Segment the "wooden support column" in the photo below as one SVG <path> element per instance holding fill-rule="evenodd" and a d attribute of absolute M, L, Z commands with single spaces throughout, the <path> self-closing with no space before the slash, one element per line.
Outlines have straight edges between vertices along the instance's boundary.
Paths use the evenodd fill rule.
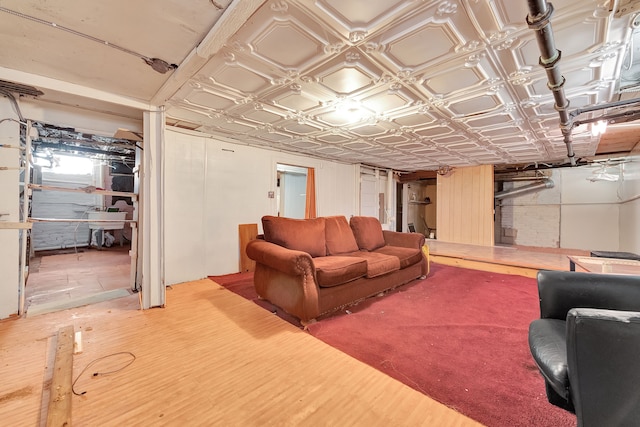
<path fill-rule="evenodd" d="M 73 326 L 68 326 L 59 330 L 57 335 L 56 352 L 48 406 L 46 427 L 71 427 L 72 423 L 72 375 L 73 361 L 74 339 L 74 330 Z"/>

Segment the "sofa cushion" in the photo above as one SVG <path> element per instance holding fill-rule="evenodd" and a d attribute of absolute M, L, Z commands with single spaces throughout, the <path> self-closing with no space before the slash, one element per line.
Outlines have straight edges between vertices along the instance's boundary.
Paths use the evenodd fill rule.
<path fill-rule="evenodd" d="M 400 262 L 400 269 L 403 269 L 407 267 L 415 264 L 422 261 L 423 257 L 422 253 L 420 249 L 401 247 L 388 245 L 378 249 L 374 251 L 377 253 L 380 253 L 391 256 L 394 256 L 398 258 Z"/>
<path fill-rule="evenodd" d="M 357 251 L 359 248 L 347 219 L 343 216 L 333 216 L 329 217 L 325 217 L 325 227 L 326 249 L 327 255 L 334 255 Z"/>
<path fill-rule="evenodd" d="M 272 216 L 262 216 L 262 222 L 265 240 L 293 250 L 303 251 L 313 257 L 326 256 L 325 233 L 325 218 L 305 219 L 296 219 Z"/>
<path fill-rule="evenodd" d="M 374 217 L 355 216 L 350 218 L 350 225 L 359 248 L 369 251 L 372 251 L 386 245 L 383 234 L 381 225 L 378 219 Z"/>
<path fill-rule="evenodd" d="M 323 287 L 331 287 L 340 285 L 365 276 L 367 273 L 367 263 L 365 259 L 345 256 L 327 256 L 315 258 L 313 260 L 316 271 L 318 286 Z"/>
<path fill-rule="evenodd" d="M 360 251 L 344 254 L 346 255 L 365 259 L 367 263 L 367 272 L 366 277 L 371 278 L 383 275 L 400 269 L 400 262 L 399 258 L 395 256 L 391 256 L 376 252 Z"/>

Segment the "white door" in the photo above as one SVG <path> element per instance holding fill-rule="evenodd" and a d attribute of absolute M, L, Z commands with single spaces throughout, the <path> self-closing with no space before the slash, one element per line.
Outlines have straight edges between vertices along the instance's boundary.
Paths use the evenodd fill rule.
<path fill-rule="evenodd" d="M 361 174 L 360 181 L 360 215 L 365 216 L 379 217 L 379 197 L 377 187 L 377 179 L 375 175 Z"/>

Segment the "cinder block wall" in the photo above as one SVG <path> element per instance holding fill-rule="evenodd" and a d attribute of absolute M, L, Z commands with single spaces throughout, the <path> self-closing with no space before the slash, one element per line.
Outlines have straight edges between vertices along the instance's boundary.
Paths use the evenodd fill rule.
<path fill-rule="evenodd" d="M 502 199 L 502 220 L 501 225 L 504 241 L 517 245 L 558 248 L 560 244 L 561 197 L 561 175 L 554 171 L 551 176 L 554 183 L 554 188 L 546 188 L 514 197 Z M 504 190 L 506 191 L 523 186 L 532 184 L 532 181 L 504 182 Z"/>

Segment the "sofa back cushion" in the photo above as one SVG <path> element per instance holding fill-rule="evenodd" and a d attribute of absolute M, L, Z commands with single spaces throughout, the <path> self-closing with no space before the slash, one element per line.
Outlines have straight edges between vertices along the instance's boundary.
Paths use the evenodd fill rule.
<path fill-rule="evenodd" d="M 331 216 L 329 217 L 325 217 L 325 227 L 326 249 L 327 255 L 335 255 L 358 251 L 359 248 L 349 224 L 344 216 Z"/>
<path fill-rule="evenodd" d="M 386 245 L 384 238 L 381 225 L 378 219 L 374 217 L 355 216 L 350 218 L 350 225 L 358 245 L 359 249 L 363 250 L 372 251 Z"/>
<path fill-rule="evenodd" d="M 325 218 L 305 219 L 296 219 L 272 216 L 263 216 L 262 222 L 265 240 L 293 250 L 306 252 L 313 257 L 326 256 L 325 230 Z"/>

